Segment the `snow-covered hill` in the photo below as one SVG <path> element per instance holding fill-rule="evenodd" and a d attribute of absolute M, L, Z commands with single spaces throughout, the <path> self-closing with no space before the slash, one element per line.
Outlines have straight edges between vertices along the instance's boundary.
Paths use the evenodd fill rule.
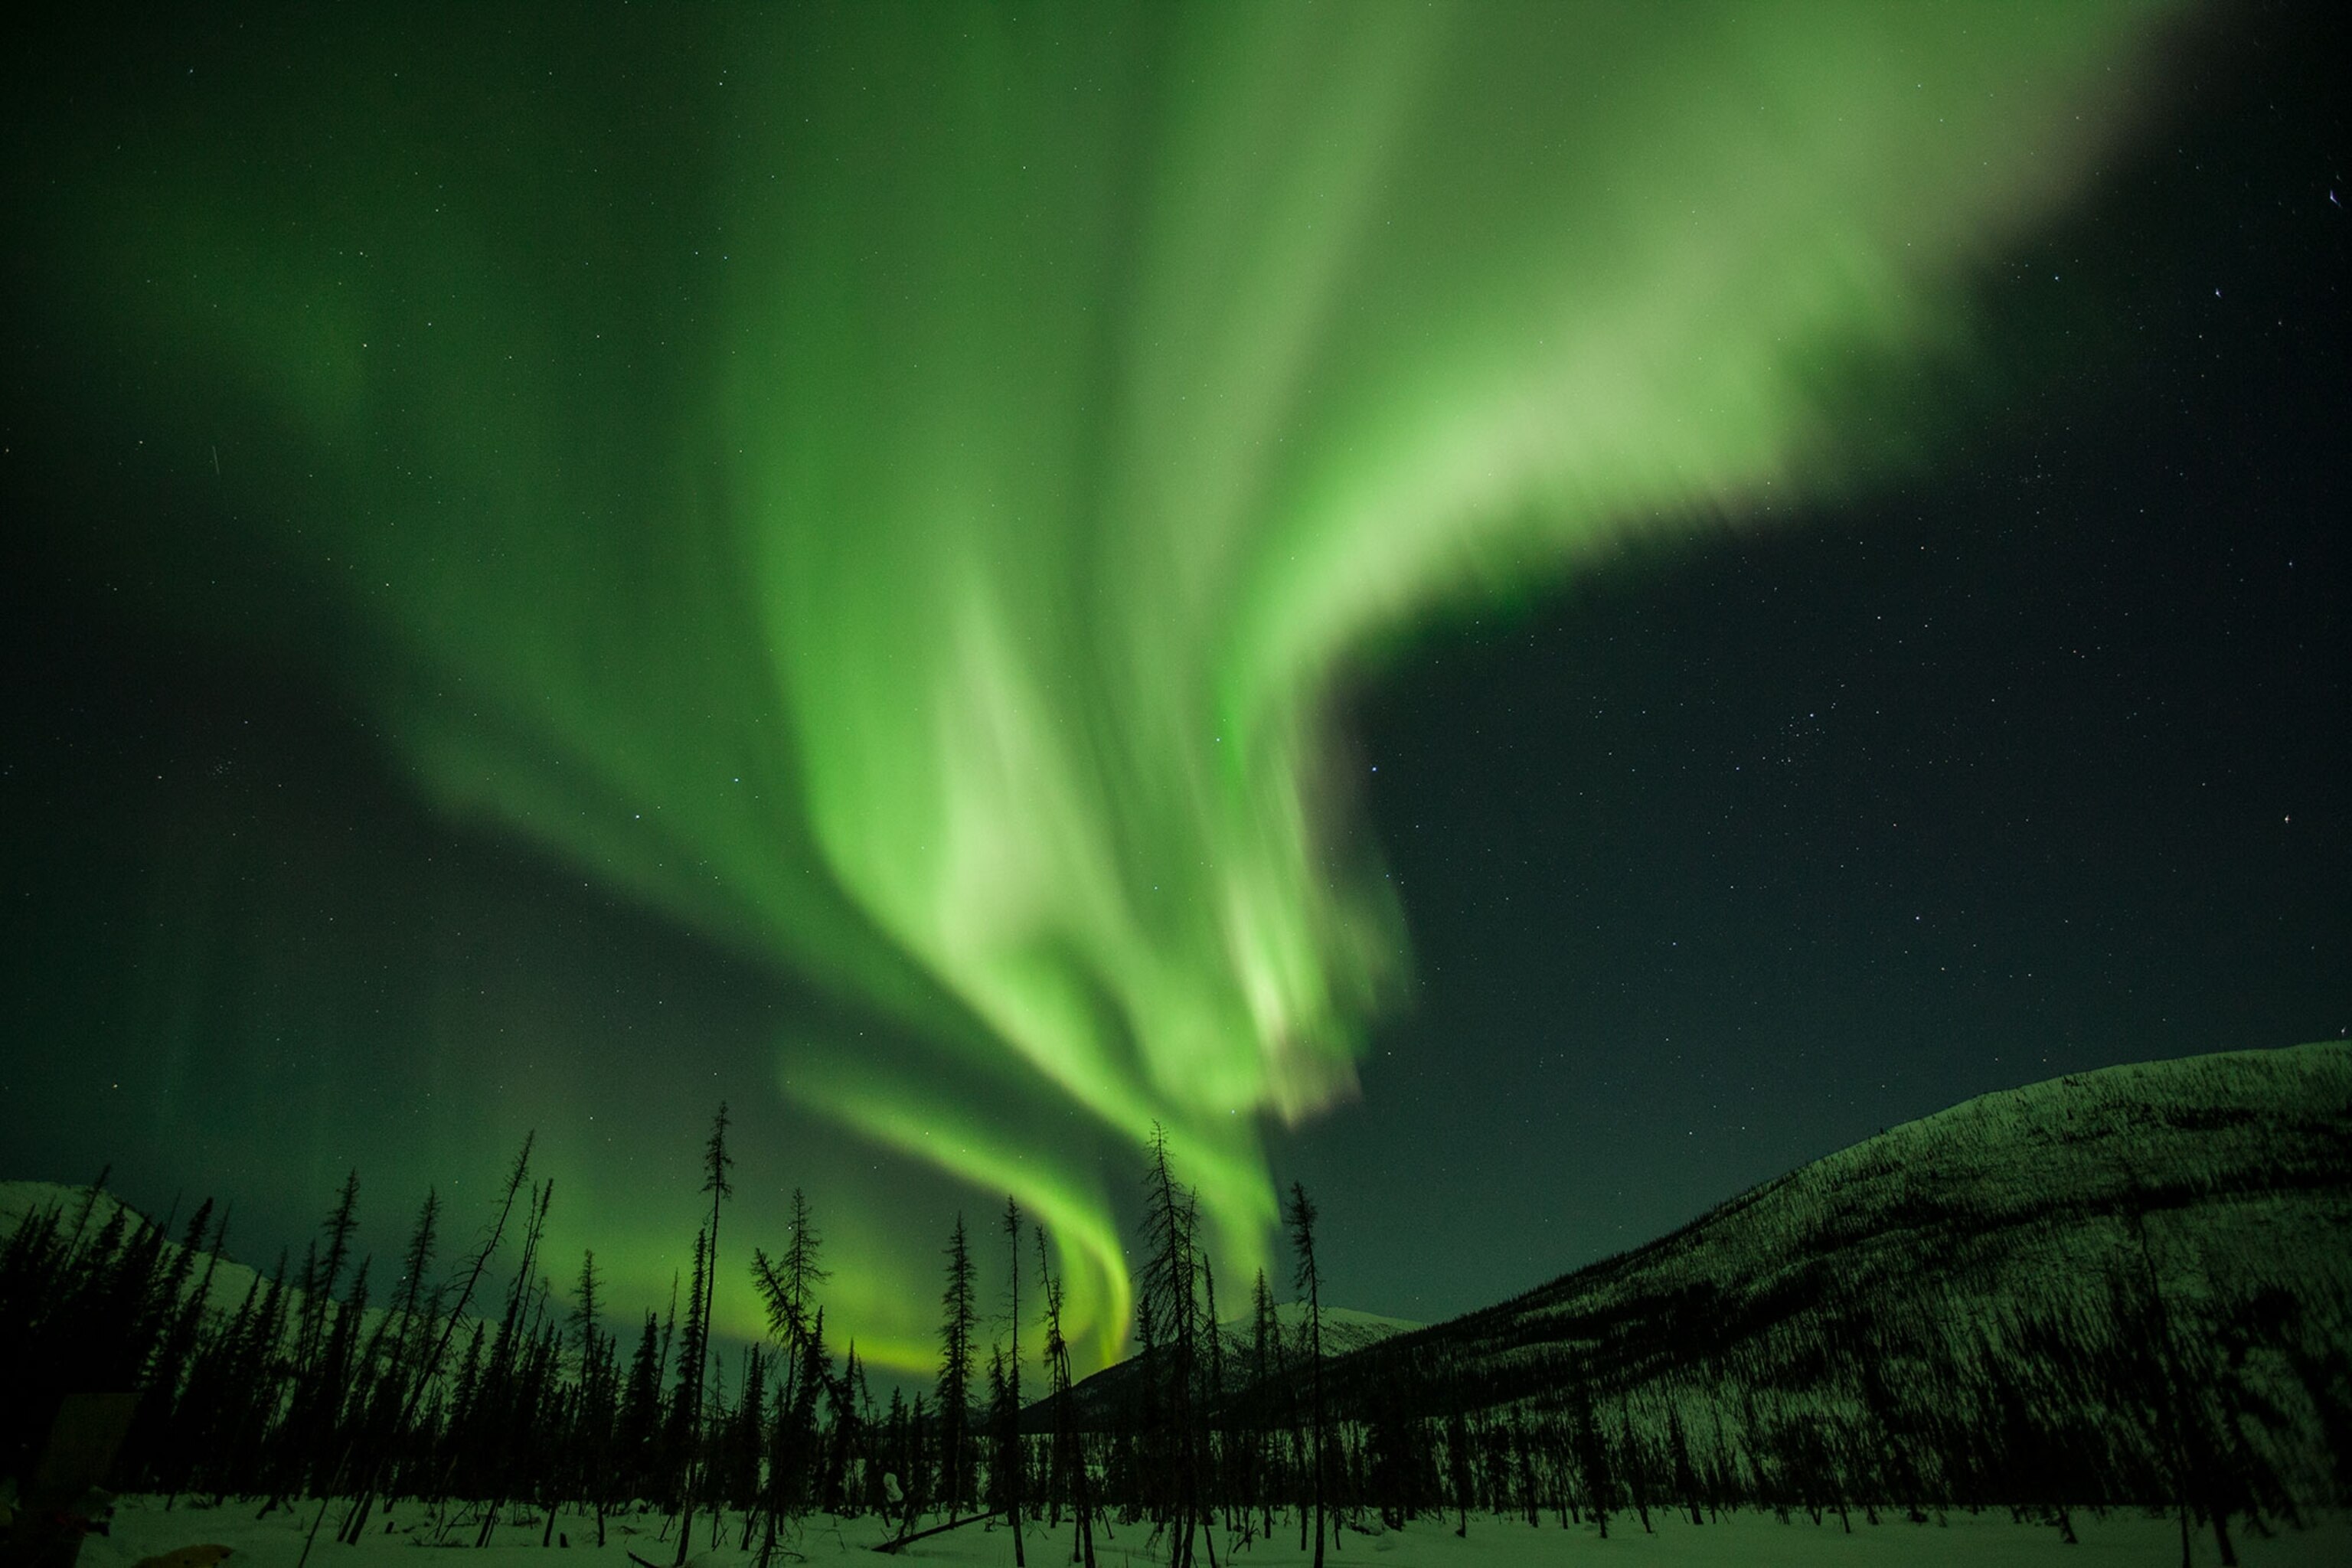
<path fill-rule="evenodd" d="M 1938 1469 L 1943 1496 L 2004 1481 L 1989 1466 L 2083 1467 L 2083 1481 L 2153 1494 L 2168 1472 L 2226 1466 L 2282 1494 L 2323 1503 L 2352 1489 L 2352 1043 L 2334 1042 L 2119 1067 L 1984 1096 L 1873 1138 L 1746 1192 L 1666 1237 L 1557 1279 L 1507 1302 L 1357 1352 L 1326 1374 L 1339 1407 L 1362 1415 L 1450 1405 L 1577 1426 L 1599 1417 L 1632 1441 L 1669 1445 L 1711 1431 L 1719 1465 L 1755 1467 L 1759 1451 L 1799 1452 L 1798 1427 L 1832 1447 L 1900 1447 Z"/>
<path fill-rule="evenodd" d="M 2315 1310 L 2332 1310 L 2341 1336 L 2352 1284 L 2352 1044 L 2338 1041 L 2118 1067 L 1984 1096 L 1876 1136 L 1752 1189 L 1671 1235 L 1414 1337 L 1408 1344 L 1462 1354 L 1497 1369 L 1565 1344 L 1583 1348 L 1623 1376 L 1713 1353 L 1824 1300 L 1871 1301 L 1878 1310 L 1925 1300 L 1950 1331 L 1990 1331 L 2021 1303 L 2105 1311 L 2114 1274 L 2152 1268 L 2165 1296 L 2184 1310 L 2277 1286 Z"/>

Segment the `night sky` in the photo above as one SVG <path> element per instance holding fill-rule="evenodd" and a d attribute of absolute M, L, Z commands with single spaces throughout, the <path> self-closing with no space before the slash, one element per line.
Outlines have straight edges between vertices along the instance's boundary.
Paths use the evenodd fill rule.
<path fill-rule="evenodd" d="M 2221 33 L 2230 45 L 2173 68 L 2158 118 L 2101 168 L 2072 211 L 1979 278 L 1974 299 L 1996 375 L 1971 390 L 1946 443 L 1914 473 L 1836 504 L 1775 509 L 1736 535 L 1632 552 L 1580 584 L 1400 658 L 1356 708 L 1374 825 L 1404 891 L 1420 970 L 1411 1014 L 1383 1027 L 1364 1067 L 1364 1100 L 1286 1144 L 1283 1167 L 1328 1193 L 1335 1237 L 1402 1220 L 1414 1261 L 1336 1261 L 1345 1296 L 1417 1321 L 1442 1318 L 1661 1234 L 1756 1181 L 1971 1095 L 2116 1063 L 2340 1037 L 2352 1028 L 2352 729 L 2347 718 L 2347 474 L 2346 118 L 2326 62 L 2345 58 L 2342 27 L 2299 7 L 2253 7 Z"/>
<path fill-rule="evenodd" d="M 737 1240 L 776 1247 L 782 1194 L 804 1185 L 832 1248 L 831 1330 L 886 1363 L 921 1364 L 947 1225 L 1017 1195 L 1052 1226 L 1097 1358 L 1118 1342 L 1140 1137 L 1160 1121 L 1215 1229 L 1225 1276 L 1269 1258 L 1274 1184 L 1304 1179 L 1326 1213 L 1327 1300 L 1427 1321 L 1486 1303 L 1662 1231 L 1790 1165 L 1975 1093 L 2120 1061 L 2303 1042 L 2352 1030 L 2352 800 L 2347 800 L 2344 37 L 2327 7 L 2108 5 L 1916 11 L 1635 7 L 797 12 L 204 19 L 45 39 L 9 69 L 0 843 L 6 847 L 0 1176 L 113 1183 L 151 1209 L 233 1199 L 232 1253 L 262 1265 L 303 1238 L 356 1165 L 368 1244 L 389 1255 L 429 1181 L 464 1207 L 537 1128 L 559 1260 L 593 1245 L 628 1311 L 664 1301 L 693 1237 L 698 1142 L 721 1097 L 738 1117 Z M 748 1286 L 721 1302 L 722 1327 L 755 1328 Z"/>

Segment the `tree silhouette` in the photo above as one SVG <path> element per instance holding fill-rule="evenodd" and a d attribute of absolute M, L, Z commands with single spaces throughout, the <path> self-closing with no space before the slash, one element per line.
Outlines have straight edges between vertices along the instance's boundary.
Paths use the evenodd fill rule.
<path fill-rule="evenodd" d="M 941 1432 L 940 1472 L 945 1503 L 952 1519 L 970 1499 L 969 1426 L 971 1381 L 973 1373 L 972 1334 L 975 1318 L 974 1270 L 962 1216 L 958 1214 L 947 1249 L 947 1283 L 942 1294 L 941 1359 L 936 1387 L 936 1406 Z"/>
<path fill-rule="evenodd" d="M 1044 1230 L 1034 1231 L 1045 1300 L 1045 1355 L 1054 1412 L 1053 1468 L 1058 1484 L 1068 1488 L 1076 1519 L 1076 1556 L 1087 1568 L 1095 1568 L 1089 1480 L 1072 1406 L 1072 1378 L 1068 1348 L 1062 1329 L 1063 1287 L 1050 1267 Z"/>
<path fill-rule="evenodd" d="M 1009 1343 L 1003 1416 L 1004 1436 L 995 1466 L 1012 1530 L 1016 1568 L 1025 1568 L 1025 1551 L 1023 1537 L 1022 1510 L 1023 1458 L 1019 1430 L 1021 1405 L 1020 1381 L 1020 1298 L 1022 1218 L 1014 1198 L 1009 1194 L 1001 1224 L 1009 1247 Z"/>
<path fill-rule="evenodd" d="M 689 1301 L 693 1305 L 690 1365 L 681 1366 L 681 1385 L 686 1391 L 680 1527 L 675 1565 L 682 1568 L 690 1551 L 698 1480 L 697 1448 L 700 1429 L 705 1369 L 716 1289 L 720 1205 L 734 1192 L 726 1175 L 733 1162 L 726 1151 L 729 1109 L 722 1100 L 705 1146 L 705 1178 L 700 1190 L 711 1197 L 710 1217 L 702 1243 L 698 1248 L 697 1290 Z"/>
<path fill-rule="evenodd" d="M 1296 1258 L 1295 1288 L 1304 1292 L 1307 1308 L 1304 1322 L 1307 1359 L 1311 1371 L 1311 1411 L 1310 1490 L 1314 1510 L 1314 1568 L 1323 1568 L 1327 1473 L 1322 1321 L 1319 1302 L 1320 1275 L 1315 1247 L 1315 1229 L 1319 1213 L 1301 1184 L 1293 1182 L 1286 1220 Z"/>

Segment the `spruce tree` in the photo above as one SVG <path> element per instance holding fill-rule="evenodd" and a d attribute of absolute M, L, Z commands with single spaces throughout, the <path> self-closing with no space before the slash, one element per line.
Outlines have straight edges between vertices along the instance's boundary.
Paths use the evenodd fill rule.
<path fill-rule="evenodd" d="M 708 1232 L 698 1228 L 695 1240 L 685 1313 L 676 1331 L 677 1357 L 670 1387 L 669 1404 L 662 1436 L 664 1488 L 673 1500 L 674 1511 L 685 1511 L 689 1522 L 691 1515 L 684 1496 L 691 1482 L 691 1450 L 701 1394 L 701 1377 L 708 1349 L 699 1337 L 706 1282 Z"/>
<path fill-rule="evenodd" d="M 1279 1377 L 1284 1407 L 1288 1413 L 1284 1426 L 1296 1435 L 1296 1393 L 1286 1373 L 1282 1327 L 1262 1268 L 1255 1274 L 1253 1304 L 1252 1380 L 1258 1411 L 1256 1456 L 1263 1469 L 1257 1479 L 1265 1535 L 1272 1540 L 1276 1498 L 1276 1446 L 1265 1431 L 1271 1410 L 1266 1393 Z"/>
<path fill-rule="evenodd" d="M 306 1379 L 320 1349 L 331 1298 L 338 1286 L 356 1223 L 357 1172 L 349 1172 L 333 1212 L 322 1225 L 328 1243 L 325 1255 L 306 1263 L 303 1306 L 297 1354 L 301 1373 Z"/>
<path fill-rule="evenodd" d="M 1327 1473 L 1321 1315 L 1319 1302 L 1319 1268 L 1315 1249 L 1315 1228 L 1319 1213 L 1300 1183 L 1294 1182 L 1286 1218 L 1297 1260 L 1293 1285 L 1304 1293 L 1307 1309 L 1303 1326 L 1306 1339 L 1305 1353 L 1311 1370 L 1312 1412 L 1311 1426 L 1310 1488 L 1315 1517 L 1313 1568 L 1323 1568 Z"/>
<path fill-rule="evenodd" d="M 819 1491 L 822 1506 L 837 1514 L 861 1511 L 857 1500 L 847 1494 L 848 1466 L 853 1456 L 866 1445 L 866 1426 L 859 1402 L 865 1383 L 854 1340 L 847 1347 L 841 1374 L 825 1382 L 830 1434 Z"/>
<path fill-rule="evenodd" d="M 649 1495 L 654 1489 L 649 1477 L 657 1443 L 659 1394 L 662 1373 L 659 1328 L 656 1315 L 648 1309 L 623 1391 L 615 1436 L 623 1497 Z"/>
<path fill-rule="evenodd" d="M 755 1247 L 751 1272 L 765 1306 L 770 1331 L 782 1348 L 764 1506 L 766 1519 L 761 1552 L 763 1563 L 772 1555 L 779 1520 L 787 1511 L 797 1512 L 815 1492 L 812 1473 L 818 1458 L 814 1411 L 820 1386 L 829 1384 L 822 1344 L 822 1312 L 814 1304 L 815 1288 L 831 1276 L 819 1263 L 823 1239 L 814 1225 L 804 1193 L 796 1187 L 792 1196 L 791 1240 L 779 1262 Z"/>
<path fill-rule="evenodd" d="M 712 1200 L 705 1246 L 700 1247 L 698 1322 L 695 1325 L 692 1342 L 695 1352 L 691 1368 L 681 1368 L 681 1382 L 688 1389 L 683 1479 L 682 1516 L 675 1568 L 682 1568 L 690 1551 L 697 1478 L 696 1462 L 704 1374 L 704 1359 L 708 1352 L 712 1303 L 716 1289 L 720 1203 L 733 1193 L 727 1173 L 733 1162 L 725 1146 L 730 1114 L 723 1100 L 717 1111 L 705 1150 L 705 1179 L 701 1188 Z"/>
<path fill-rule="evenodd" d="M 1202 1331 L 1206 1345 L 1205 1363 L 1201 1367 L 1202 1389 L 1198 1404 L 1199 1415 L 1197 1425 L 1201 1455 L 1197 1468 L 1202 1489 L 1202 1515 L 1203 1531 L 1211 1531 L 1214 1500 L 1223 1493 L 1214 1425 L 1215 1411 L 1224 1394 L 1224 1372 L 1222 1332 L 1218 1320 L 1213 1268 L 1205 1249 L 1199 1254 L 1199 1269 L 1202 1291 Z M 1214 1556 L 1213 1534 L 1209 1552 Z"/>
<path fill-rule="evenodd" d="M 1145 1259 L 1139 1308 L 1142 1322 L 1149 1325 L 1142 1364 L 1148 1391 L 1156 1394 L 1163 1464 L 1169 1489 L 1171 1568 L 1186 1568 L 1192 1560 L 1196 1526 L 1206 1521 L 1202 1507 L 1200 1459 L 1204 1445 L 1199 1429 L 1203 1410 L 1199 1390 L 1200 1271 L 1195 1200 L 1174 1174 L 1164 1128 L 1155 1122 L 1148 1146 L 1150 1160 L 1145 1177 Z"/>
<path fill-rule="evenodd" d="M 1000 1481 L 1013 1531 L 1016 1568 L 1026 1568 L 1022 1523 L 1022 1452 L 1019 1427 L 1020 1410 L 1020 1296 L 1022 1218 L 1014 1199 L 1009 1194 L 1002 1223 L 1010 1253 L 1009 1289 L 1010 1347 L 1004 1403 L 1006 1430 L 996 1463 L 1004 1468 Z"/>
<path fill-rule="evenodd" d="M 599 1279 L 592 1250 L 583 1249 L 583 1266 L 575 1291 L 575 1309 L 572 1321 L 579 1359 L 579 1378 L 573 1422 L 580 1482 L 594 1516 L 599 1547 L 605 1543 L 604 1514 L 609 1489 L 608 1468 L 614 1413 L 614 1341 L 599 1328 Z"/>
<path fill-rule="evenodd" d="M 1077 1556 L 1086 1568 L 1095 1568 L 1088 1479 L 1076 1429 L 1071 1393 L 1072 1385 L 1070 1357 L 1062 1328 L 1063 1285 L 1051 1269 L 1043 1228 L 1034 1231 L 1045 1304 L 1045 1360 L 1055 1413 L 1054 1470 L 1060 1486 L 1068 1488 L 1074 1508 Z"/>
<path fill-rule="evenodd" d="M 441 1204 L 436 1190 L 429 1187 L 403 1257 L 402 1270 L 393 1311 L 400 1337 L 394 1343 L 395 1368 L 404 1368 L 422 1357 L 425 1337 L 429 1335 L 431 1310 L 437 1306 L 438 1291 L 429 1290 L 426 1284 L 436 1250 Z"/>
<path fill-rule="evenodd" d="M 958 1214 L 947 1250 L 947 1283 L 942 1294 L 941 1359 L 935 1395 L 941 1434 L 940 1470 L 943 1497 L 952 1519 L 969 1496 L 969 1411 L 973 1368 L 974 1274 L 964 1222 Z"/>

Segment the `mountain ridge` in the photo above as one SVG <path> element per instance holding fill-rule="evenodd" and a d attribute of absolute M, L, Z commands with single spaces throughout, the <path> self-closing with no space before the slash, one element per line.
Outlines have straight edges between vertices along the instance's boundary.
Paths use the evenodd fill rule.
<path fill-rule="evenodd" d="M 1430 1429 L 1467 1419 L 1483 1442 L 1605 1473 L 1619 1463 L 1680 1477 L 1689 1494 L 1810 1496 L 1818 1508 L 1843 1485 L 1867 1484 L 1870 1496 L 1958 1501 L 2034 1494 L 2118 1500 L 2178 1493 L 2182 1474 L 2222 1476 L 2244 1495 L 2338 1506 L 2352 1500 L 2352 1043 L 2340 1040 L 2122 1065 L 1976 1096 L 1756 1184 L 1663 1237 L 1558 1276 L 1503 1301 L 1326 1358 L 1326 1402 L 1364 1465 L 1423 1465 Z M 1295 1363 L 1263 1384 L 1227 1388 L 1219 1423 L 1234 1432 L 1296 1426 L 1305 1370 Z M 1117 1424 L 1118 1390 L 1138 1381 L 1132 1359 L 1075 1390 L 1080 1426 Z"/>

